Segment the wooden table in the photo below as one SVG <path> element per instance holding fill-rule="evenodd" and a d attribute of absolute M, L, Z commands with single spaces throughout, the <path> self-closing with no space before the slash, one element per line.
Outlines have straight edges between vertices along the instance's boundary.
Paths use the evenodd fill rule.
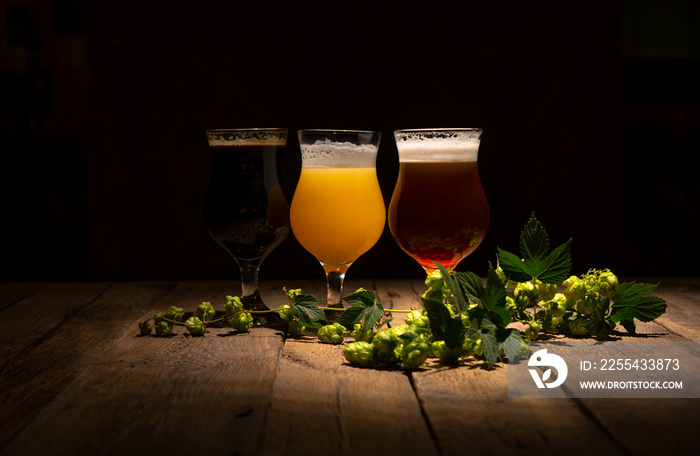
<path fill-rule="evenodd" d="M 190 311 L 205 300 L 222 310 L 224 295 L 238 293 L 238 282 L 158 282 L 150 283 L 82 283 L 0 284 L 0 455 L 81 454 L 362 455 L 420 454 L 427 455 L 505 454 L 510 451 L 541 454 L 667 454 L 699 448 L 700 401 L 695 399 L 508 399 L 507 391 L 507 364 L 490 371 L 479 368 L 479 363 L 468 361 L 457 367 L 443 367 L 431 362 L 423 369 L 408 375 L 398 370 L 353 368 L 343 360 L 342 347 L 318 343 L 314 334 L 286 341 L 280 331 L 258 327 L 245 334 L 234 334 L 231 329 L 213 328 L 203 337 L 192 337 L 180 326 L 172 338 L 139 337 L 137 322 L 175 305 Z M 661 339 L 700 341 L 700 278 L 663 278 L 656 294 L 668 300 L 668 312 L 654 323 L 640 325 L 640 331 Z M 363 280 L 346 283 L 346 291 L 360 287 L 373 288 L 386 308 L 416 308 L 425 286 L 417 280 Z M 324 285 L 320 281 L 262 282 L 262 295 L 273 309 L 286 301 L 281 287 L 298 288 L 322 298 Z"/>

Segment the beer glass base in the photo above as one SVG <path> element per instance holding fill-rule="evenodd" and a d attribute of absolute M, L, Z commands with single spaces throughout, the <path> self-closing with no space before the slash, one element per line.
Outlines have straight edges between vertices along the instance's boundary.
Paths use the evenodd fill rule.
<path fill-rule="evenodd" d="M 256 291 L 251 295 L 241 297 L 241 301 L 243 304 L 244 310 L 257 311 L 265 311 L 268 313 L 260 314 L 254 314 L 253 321 L 253 327 L 272 327 L 276 328 L 285 326 L 287 322 L 284 321 L 276 312 L 272 312 L 263 302 L 258 290 L 254 290 Z"/>
<path fill-rule="evenodd" d="M 333 323 L 338 319 L 345 309 L 341 303 L 328 305 L 326 306 L 334 308 L 333 310 L 327 308 L 324 309 L 324 313 L 329 323 Z M 334 309 L 337 308 L 337 310 Z"/>

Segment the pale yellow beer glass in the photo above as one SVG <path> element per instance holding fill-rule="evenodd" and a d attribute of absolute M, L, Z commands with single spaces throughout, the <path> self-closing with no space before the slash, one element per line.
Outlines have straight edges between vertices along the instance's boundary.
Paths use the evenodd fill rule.
<path fill-rule="evenodd" d="M 300 130 L 298 134 L 302 158 L 302 168 L 290 209 L 290 221 L 293 233 L 301 245 L 319 261 L 325 270 L 327 282 L 327 306 L 342 307 L 341 298 L 345 274 L 353 262 L 372 247 L 379 240 L 385 225 L 385 206 L 376 173 L 376 158 L 382 133 L 369 131 L 323 130 Z"/>

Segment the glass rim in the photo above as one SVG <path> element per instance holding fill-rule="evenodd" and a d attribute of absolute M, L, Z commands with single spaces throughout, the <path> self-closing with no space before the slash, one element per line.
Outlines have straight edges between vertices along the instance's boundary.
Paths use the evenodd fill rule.
<path fill-rule="evenodd" d="M 257 131 L 268 132 L 287 132 L 290 130 L 287 128 L 268 128 L 265 127 L 261 128 L 227 128 L 207 129 L 205 133 L 212 133 L 233 132 Z"/>
<path fill-rule="evenodd" d="M 418 133 L 441 132 L 446 132 L 450 131 L 461 132 L 483 132 L 483 128 L 479 127 L 471 127 L 467 128 L 424 128 L 404 129 L 394 130 L 394 134 L 407 133 Z"/>

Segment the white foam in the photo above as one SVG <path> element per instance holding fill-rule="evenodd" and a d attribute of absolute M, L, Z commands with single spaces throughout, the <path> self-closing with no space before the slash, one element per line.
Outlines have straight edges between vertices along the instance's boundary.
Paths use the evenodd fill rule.
<path fill-rule="evenodd" d="M 374 167 L 376 163 L 376 157 L 378 150 L 377 146 L 369 144 L 358 145 L 350 142 L 335 142 L 327 139 L 317 141 L 312 144 L 300 144 L 303 166 L 306 167 Z"/>
<path fill-rule="evenodd" d="M 478 150 L 480 142 L 477 138 L 423 138 L 417 139 L 409 139 L 396 142 L 399 154 L 399 158 L 401 162 L 473 162 L 478 160 Z"/>

